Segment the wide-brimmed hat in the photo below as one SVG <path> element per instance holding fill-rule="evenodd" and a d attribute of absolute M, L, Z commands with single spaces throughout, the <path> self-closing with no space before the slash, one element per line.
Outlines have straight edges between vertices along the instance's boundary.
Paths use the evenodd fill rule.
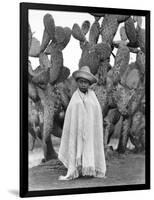
<path fill-rule="evenodd" d="M 79 78 L 83 78 L 89 81 L 91 85 L 92 84 L 97 82 L 97 81 L 96 77 L 90 72 L 90 68 L 88 66 L 84 66 L 82 67 L 78 70 L 74 72 L 73 73 L 72 75 L 75 79 L 76 80 Z"/>

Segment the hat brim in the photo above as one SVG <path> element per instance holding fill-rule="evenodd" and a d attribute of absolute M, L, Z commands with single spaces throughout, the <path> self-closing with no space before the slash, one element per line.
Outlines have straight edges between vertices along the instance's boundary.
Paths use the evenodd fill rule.
<path fill-rule="evenodd" d="M 73 72 L 72 76 L 76 79 L 75 80 L 79 78 L 83 78 L 87 80 L 92 84 L 97 82 L 97 81 L 96 77 L 92 74 L 88 72 L 80 71 L 79 70 L 74 72 Z"/>

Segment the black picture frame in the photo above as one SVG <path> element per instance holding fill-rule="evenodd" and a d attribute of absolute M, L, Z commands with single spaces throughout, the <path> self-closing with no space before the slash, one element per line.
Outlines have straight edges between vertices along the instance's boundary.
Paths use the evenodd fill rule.
<path fill-rule="evenodd" d="M 88 193 L 109 192 L 122 191 L 137 190 L 141 190 L 150 189 L 150 11 L 146 10 L 121 9 L 113 8 L 90 7 L 66 5 L 41 4 L 38 3 L 20 3 L 20 190 L 20 197 L 30 197 L 45 196 L 60 195 L 77 194 Z M 146 110 L 145 114 L 146 118 L 146 144 L 145 155 L 146 153 L 145 162 L 145 184 L 131 185 L 110 186 L 90 188 L 64 189 L 37 191 L 28 191 L 28 130 L 28 71 L 28 54 L 28 13 L 29 9 L 40 10 L 67 11 L 66 12 L 74 11 L 73 12 L 101 13 L 120 14 L 124 14 L 140 16 L 145 16 L 146 32 L 146 91 L 145 89 L 146 95 Z"/>

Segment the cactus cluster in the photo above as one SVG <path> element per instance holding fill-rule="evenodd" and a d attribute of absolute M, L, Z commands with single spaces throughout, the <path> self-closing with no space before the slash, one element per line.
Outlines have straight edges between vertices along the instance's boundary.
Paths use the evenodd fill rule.
<path fill-rule="evenodd" d="M 59 120 L 55 120 L 55 117 L 64 110 L 65 110 L 69 102 L 69 98 L 66 93 L 63 92 L 63 90 L 58 90 L 57 85 L 65 80 L 70 75 L 70 71 L 67 67 L 63 66 L 63 54 L 62 50 L 66 47 L 70 40 L 71 34 L 71 29 L 67 27 L 62 28 L 64 27 L 56 26 L 54 19 L 51 14 L 46 14 L 43 19 L 44 25 L 44 29 L 41 43 L 32 35 L 30 25 L 29 26 L 29 56 L 34 57 L 38 57 L 40 65 L 33 71 L 30 60 L 28 64 L 29 80 L 29 96 L 36 104 L 39 100 L 41 102 L 43 115 L 43 124 L 41 136 L 42 140 L 45 161 L 53 158 L 57 157 L 56 153 L 53 148 L 51 139 L 50 134 L 53 134 L 59 137 L 61 136 L 61 129 L 60 131 L 61 126 L 57 124 Z M 29 133 L 34 132 L 30 128 Z M 29 122 L 31 119 L 29 117 Z"/>
<path fill-rule="evenodd" d="M 142 27 L 142 17 L 122 15 L 101 14 L 91 13 L 94 17 L 94 22 L 90 27 L 86 20 L 88 27 L 86 32 L 83 31 L 82 27 L 80 28 L 78 24 L 74 24 L 72 31 L 73 37 L 79 41 L 82 52 L 79 64 L 79 68 L 84 65 L 86 65 L 90 67 L 92 73 L 96 76 L 98 80 L 97 84 L 93 85 L 92 88 L 95 92 L 101 105 L 104 118 L 104 127 L 105 145 L 107 145 L 114 129 L 113 127 L 121 120 L 120 126 L 120 130 L 119 142 L 117 150 L 121 153 L 125 152 L 127 145 L 128 138 L 138 138 L 138 142 L 131 142 L 135 145 L 135 149 L 141 149 L 139 146 L 141 142 L 137 136 L 138 132 L 132 131 L 134 126 L 133 121 L 136 116 L 136 112 L 140 110 L 144 94 L 145 80 L 145 31 Z M 114 38 L 117 32 L 120 23 L 123 23 L 120 29 L 120 41 L 115 41 Z M 136 54 L 136 61 L 130 63 L 130 53 Z M 110 58 L 112 54 L 114 56 L 114 63 L 112 67 L 110 64 Z M 89 40 L 86 39 L 86 35 L 89 28 Z M 112 53 L 115 47 L 117 50 L 115 55 Z M 101 42 L 97 42 L 100 35 L 101 37 Z M 98 22 L 102 19 L 101 23 Z M 141 121 L 141 118 L 137 119 Z"/>
<path fill-rule="evenodd" d="M 115 126 L 120 126 L 119 142 L 117 150 L 123 154 L 126 150 L 127 142 L 129 138 L 135 146 L 135 149 L 139 150 L 144 149 L 145 123 L 140 127 L 141 122 L 144 121 L 144 113 L 145 93 L 144 89 L 145 85 L 145 30 L 141 27 L 142 22 L 141 17 L 124 15 L 116 15 L 96 13 L 89 13 L 94 17 L 94 21 L 91 26 L 89 21 L 85 20 L 80 27 L 76 22 L 72 28 L 56 26 L 54 19 L 51 14 L 46 14 L 43 19 L 44 25 L 44 29 L 41 43 L 34 37 L 29 24 L 29 56 L 38 57 L 40 65 L 33 71 L 30 61 L 28 65 L 29 77 L 29 96 L 34 103 L 40 102 L 42 107 L 43 119 L 42 131 L 41 134 L 45 161 L 56 157 L 56 153 L 53 148 L 50 133 L 61 138 L 64 117 L 67 106 L 72 95 L 76 88 L 76 83 L 73 77 L 69 77 L 70 71 L 67 67 L 63 66 L 63 50 L 69 42 L 72 35 L 79 43 L 79 47 L 82 51 L 79 61 L 79 68 L 85 65 L 89 66 L 90 70 L 97 77 L 98 82 L 90 87 L 95 91 L 101 106 L 104 119 L 104 126 L 105 146 L 108 146 Z M 120 29 L 121 41 L 113 41 L 121 22 L 123 24 Z M 34 130 L 39 120 L 33 120 L 29 117 L 32 132 L 37 132 Z M 130 53 L 136 54 L 136 61 L 130 64 Z M 114 56 L 114 63 L 111 67 L 110 60 L 110 56 Z M 116 56 L 112 51 L 117 48 Z M 137 125 L 134 124 L 137 120 Z"/>

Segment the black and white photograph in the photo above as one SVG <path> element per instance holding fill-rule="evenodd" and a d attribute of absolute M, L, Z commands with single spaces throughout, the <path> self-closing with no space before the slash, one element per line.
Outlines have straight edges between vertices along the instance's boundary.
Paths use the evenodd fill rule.
<path fill-rule="evenodd" d="M 21 196 L 36 196 L 75 193 L 99 192 L 144 189 L 149 189 L 150 145 L 147 145 L 150 139 L 150 103 L 147 96 L 150 95 L 149 88 L 150 64 L 149 45 L 149 19 L 150 11 L 96 8 L 73 6 L 58 6 L 50 5 L 47 9 L 47 4 L 41 7 L 42 4 L 21 4 L 21 20 L 25 19 L 25 27 L 21 24 L 21 46 L 20 50 L 21 58 L 21 116 L 20 155 L 21 169 L 20 178 Z"/>

